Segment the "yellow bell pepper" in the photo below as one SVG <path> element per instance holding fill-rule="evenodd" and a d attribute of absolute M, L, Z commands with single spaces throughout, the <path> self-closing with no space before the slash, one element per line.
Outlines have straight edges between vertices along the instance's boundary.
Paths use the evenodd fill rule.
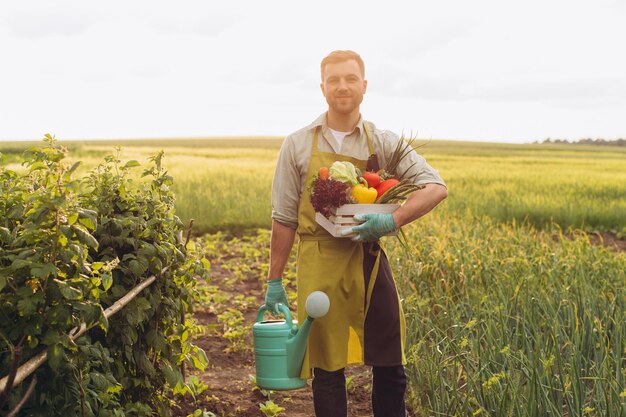
<path fill-rule="evenodd" d="M 376 189 L 372 187 L 368 187 L 362 184 L 358 184 L 353 186 L 351 192 L 353 198 L 360 204 L 372 204 L 377 198 L 378 194 Z"/>

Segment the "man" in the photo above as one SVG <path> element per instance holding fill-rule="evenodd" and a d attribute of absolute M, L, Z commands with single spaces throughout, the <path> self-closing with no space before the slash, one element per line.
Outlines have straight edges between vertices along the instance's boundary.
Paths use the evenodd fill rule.
<path fill-rule="evenodd" d="M 312 328 L 301 374 L 304 379 L 313 376 L 312 382 L 315 412 L 317 417 L 342 417 L 348 415 L 344 370 L 347 365 L 364 363 L 373 367 L 372 403 L 375 416 L 393 417 L 406 415 L 404 397 L 406 387 L 404 345 L 404 317 L 386 256 L 378 244 L 379 238 L 425 215 L 447 196 L 447 188 L 437 172 L 414 151 L 401 162 L 397 172 L 409 171 L 404 176 L 425 187 L 410 194 L 404 204 L 392 214 L 368 214 L 359 218 L 365 222 L 359 226 L 345 230 L 345 234 L 356 233 L 353 238 L 334 238 L 315 222 L 308 186 L 321 166 L 329 167 L 335 161 L 350 161 L 364 172 L 369 157 L 374 153 L 383 169 L 400 140 L 396 135 L 376 129 L 373 124 L 362 119 L 359 108 L 367 87 L 362 58 L 353 51 L 334 51 L 322 60 L 321 67 L 321 88 L 329 109 L 310 125 L 288 136 L 282 145 L 272 187 L 272 230 L 270 248 L 270 265 L 266 305 L 275 309 L 278 303 L 288 304 L 281 277 L 297 233 L 299 238 L 297 263 L 298 319 L 301 324 L 307 315 L 304 309 L 306 297 L 314 290 L 324 291 L 330 298 L 330 310 L 326 316 L 316 320 Z"/>

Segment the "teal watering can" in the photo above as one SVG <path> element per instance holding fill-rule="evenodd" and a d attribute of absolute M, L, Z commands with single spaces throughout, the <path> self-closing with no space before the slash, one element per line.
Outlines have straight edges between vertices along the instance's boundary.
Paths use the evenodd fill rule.
<path fill-rule="evenodd" d="M 315 291 L 307 297 L 306 304 L 307 318 L 298 330 L 297 320 L 292 320 L 289 308 L 283 304 L 278 304 L 278 308 L 285 317 L 285 320 L 273 320 L 263 321 L 264 312 L 271 311 L 264 304 L 259 311 L 253 329 L 254 345 L 256 368 L 256 383 L 261 389 L 276 390 L 291 390 L 301 388 L 306 385 L 306 380 L 299 377 L 307 344 L 308 337 L 313 320 L 324 316 L 328 311 L 330 303 L 327 295 L 320 291 Z"/>

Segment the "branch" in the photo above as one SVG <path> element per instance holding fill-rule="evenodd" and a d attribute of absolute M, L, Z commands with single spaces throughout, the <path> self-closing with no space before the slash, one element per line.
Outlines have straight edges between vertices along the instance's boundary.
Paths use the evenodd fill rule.
<path fill-rule="evenodd" d="M 115 314 L 120 310 L 156 279 L 156 276 L 153 275 L 142 282 L 104 311 L 104 316 L 107 318 Z M 32 373 L 47 360 L 47 349 L 44 350 L 29 360 L 18 369 L 15 376 L 14 385 L 18 385 L 27 377 Z M 71 340 L 76 339 L 95 325 L 88 327 L 84 323 L 79 327 L 75 328 L 69 332 Z M 0 391 L 4 390 L 7 385 L 9 376 L 0 379 Z M 165 266 L 160 273 L 162 274 L 169 268 Z"/>
<path fill-rule="evenodd" d="M 30 384 L 26 392 L 22 398 L 16 406 L 6 417 L 15 417 L 19 411 L 24 405 L 32 394 L 34 390 L 34 388 L 37 382 L 37 378 L 35 374 L 32 379 Z"/>
<path fill-rule="evenodd" d="M 2 408 L 7 400 L 8 400 L 9 394 L 13 386 L 15 377 L 18 369 L 22 351 L 22 345 L 25 339 L 23 335 L 15 349 L 12 349 L 11 356 L 12 361 L 6 383 L 3 390 L 0 393 L 0 408 Z"/>
<path fill-rule="evenodd" d="M 189 225 L 186 239 L 185 244 L 185 248 L 189 242 L 191 237 L 192 229 L 194 223 L 194 219 L 191 219 Z"/>

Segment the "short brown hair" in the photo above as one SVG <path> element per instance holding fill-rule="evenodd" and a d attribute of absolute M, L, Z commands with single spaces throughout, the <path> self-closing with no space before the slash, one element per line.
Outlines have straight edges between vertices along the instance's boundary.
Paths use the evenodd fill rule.
<path fill-rule="evenodd" d="M 324 69 L 327 64 L 340 63 L 349 60 L 355 60 L 359 66 L 361 71 L 362 76 L 364 77 L 364 63 L 360 55 L 355 52 L 351 50 L 335 50 L 329 54 L 322 60 L 321 65 L 321 76 L 323 81 L 323 75 Z"/>

